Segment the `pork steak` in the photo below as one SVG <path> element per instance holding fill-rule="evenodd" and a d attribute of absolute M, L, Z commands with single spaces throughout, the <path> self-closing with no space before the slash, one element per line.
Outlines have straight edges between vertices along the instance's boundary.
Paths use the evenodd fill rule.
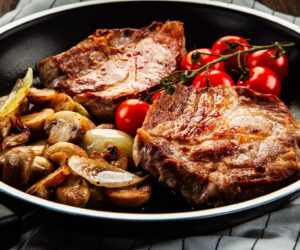
<path fill-rule="evenodd" d="M 106 122 L 113 120 L 114 114 L 121 102 L 129 98 L 134 98 L 145 95 L 160 86 L 160 80 L 167 76 L 177 68 L 181 59 L 186 52 L 183 23 L 176 21 L 167 21 L 166 23 L 154 22 L 149 26 L 141 29 L 99 29 L 93 34 L 69 50 L 55 56 L 48 57 L 37 64 L 37 70 L 42 81 L 48 88 L 56 88 L 70 95 L 77 101 L 87 107 L 92 114 L 98 119 Z"/>
<path fill-rule="evenodd" d="M 158 97 L 150 107 L 143 125 L 138 131 L 135 139 L 133 155 L 135 164 L 140 166 L 149 171 L 163 183 L 172 188 L 179 189 L 186 198 L 194 205 L 198 207 L 217 206 L 239 202 L 265 194 L 299 179 L 299 162 L 300 152 L 298 147 L 300 127 L 287 108 L 277 97 L 258 93 L 242 87 L 234 87 L 198 88 L 182 86 L 178 86 L 174 95 L 165 94 Z"/>

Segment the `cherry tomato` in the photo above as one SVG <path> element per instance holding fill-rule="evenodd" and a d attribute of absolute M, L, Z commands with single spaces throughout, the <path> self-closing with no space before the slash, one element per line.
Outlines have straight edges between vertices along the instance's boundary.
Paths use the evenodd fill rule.
<path fill-rule="evenodd" d="M 255 91 L 262 93 L 268 94 L 272 94 L 278 96 L 280 95 L 281 89 L 281 84 L 279 79 L 275 73 L 269 69 L 265 67 L 261 66 L 256 66 L 251 69 L 249 73 L 249 79 L 245 81 L 238 80 L 237 85 L 238 86 L 244 86 L 250 88 Z"/>
<path fill-rule="evenodd" d="M 116 125 L 117 129 L 118 129 L 126 133 L 131 135 L 135 135 L 137 129 L 141 127 L 145 118 L 147 112 L 149 108 L 149 104 L 141 100 L 137 99 L 130 99 L 125 101 L 121 104 L 117 110 L 115 117 Z"/>
<path fill-rule="evenodd" d="M 203 49 L 198 49 L 191 51 L 184 56 L 180 63 L 180 69 L 183 70 L 192 70 L 200 68 L 202 66 L 206 65 L 206 64 L 215 60 L 219 58 L 220 57 L 208 55 L 200 55 L 199 60 L 201 66 L 195 62 L 192 61 L 192 57 L 193 53 L 198 52 L 202 53 L 217 54 L 213 50 L 205 48 L 201 48 Z M 222 61 L 211 66 L 212 69 L 224 70 L 224 64 Z"/>
<path fill-rule="evenodd" d="M 275 53 L 275 49 L 271 49 L 267 50 L 263 50 L 254 52 L 250 54 L 247 60 L 246 65 L 249 69 L 256 66 L 264 66 L 270 69 L 278 76 L 282 83 L 286 78 L 288 73 L 289 67 L 288 59 L 287 58 L 284 54 L 277 58 L 271 58 L 271 56 Z"/>
<path fill-rule="evenodd" d="M 228 35 L 230 36 L 225 36 L 220 38 L 213 44 L 212 48 L 217 54 L 221 54 L 223 53 L 227 55 L 236 52 L 234 49 L 228 50 L 230 51 L 224 52 L 227 50 L 228 46 L 223 40 L 225 40 L 231 43 L 236 42 L 238 42 L 244 45 L 249 45 L 248 41 L 247 41 L 243 38 L 239 36 L 238 36 Z M 224 62 L 225 66 L 225 70 L 228 74 L 233 75 L 237 75 L 237 71 L 239 70 L 238 65 L 238 59 L 239 58 L 236 57 L 228 59 Z M 237 46 L 235 49 L 238 51 L 242 51 L 250 48 L 251 47 L 243 46 Z M 241 63 L 243 66 L 243 64 L 246 60 L 248 54 L 244 54 L 242 55 L 241 56 Z"/>
<path fill-rule="evenodd" d="M 230 76 L 224 72 L 219 70 L 214 70 L 210 69 L 208 73 L 209 85 L 213 87 L 220 86 L 218 85 L 227 86 L 234 86 L 234 83 Z M 194 80 L 192 84 L 195 87 L 199 88 L 203 87 L 207 87 L 207 82 L 206 75 L 207 71 L 205 70 L 197 75 Z"/>
<path fill-rule="evenodd" d="M 153 103 L 156 98 L 161 95 L 165 93 L 164 91 L 160 91 L 156 93 L 152 96 L 152 99 L 151 97 L 152 103 Z"/>

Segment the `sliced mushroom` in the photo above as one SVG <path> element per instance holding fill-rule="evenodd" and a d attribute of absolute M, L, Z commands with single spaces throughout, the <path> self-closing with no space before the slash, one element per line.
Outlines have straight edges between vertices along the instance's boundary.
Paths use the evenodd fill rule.
<path fill-rule="evenodd" d="M 75 104 L 71 97 L 63 93 L 57 93 L 56 97 L 53 99 L 50 105 L 55 111 L 55 112 L 64 111 L 75 111 Z"/>
<path fill-rule="evenodd" d="M 104 159 L 103 161 L 95 160 L 77 156 L 73 156 L 68 159 L 68 166 L 77 174 L 84 178 L 90 183 L 96 186 L 101 186 L 105 187 L 114 188 L 123 187 L 135 184 L 143 181 L 147 177 L 140 177 L 136 175 L 116 167 L 107 163 Z"/>
<path fill-rule="evenodd" d="M 90 197 L 90 192 L 89 187 L 86 181 L 81 177 L 77 175 L 71 174 L 70 174 L 64 182 L 63 184 L 59 186 L 56 190 L 55 200 L 61 203 L 74 206 L 80 207 L 84 207 L 85 205 L 88 201 Z"/>
<path fill-rule="evenodd" d="M 42 156 L 44 153 L 46 149 L 46 145 L 34 145 L 32 146 L 26 146 L 29 147 L 34 152 L 36 156 Z"/>
<path fill-rule="evenodd" d="M 106 196 L 111 202 L 120 207 L 127 208 L 135 208 L 139 207 L 143 205 L 150 199 L 152 191 L 151 184 L 149 183 L 140 183 L 135 185 L 123 188 L 114 188 L 116 189 L 106 188 L 104 191 Z"/>
<path fill-rule="evenodd" d="M 35 156 L 34 152 L 30 148 L 26 147 L 16 147 L 4 153 L 1 157 L 1 162 L 3 166 L 2 180 L 6 183 L 14 187 L 22 189 L 26 189 L 28 186 L 30 178 L 30 172 L 31 166 L 34 160 Z"/>
<path fill-rule="evenodd" d="M 53 162 L 59 165 L 59 166 L 64 165 L 66 165 L 67 161 L 68 158 L 66 154 L 62 152 L 58 152 L 51 154 L 50 159 Z"/>
<path fill-rule="evenodd" d="M 29 141 L 30 137 L 30 132 L 28 131 L 26 131 L 19 134 L 13 134 L 9 136 L 6 137 L 3 141 L 0 147 L 1 147 L 1 150 L 4 150 L 8 148 L 17 146 L 22 145 Z"/>
<path fill-rule="evenodd" d="M 105 160 L 109 163 L 115 166 L 124 170 L 127 170 L 128 168 L 128 160 L 125 153 L 117 147 L 112 145 L 108 145 L 104 150 L 103 153 L 92 152 L 89 157 L 89 158 L 97 160 L 99 159 L 102 160 L 104 159 Z"/>
<path fill-rule="evenodd" d="M 80 104 L 76 102 L 69 96 L 63 93 L 59 93 L 54 90 L 50 89 L 41 89 L 31 88 L 28 95 L 29 100 L 34 104 L 39 105 L 45 106 L 53 108 L 55 112 L 64 111 L 74 111 L 81 114 L 82 115 L 87 117 L 91 117 L 90 116 L 87 110 Z"/>
<path fill-rule="evenodd" d="M 51 195 L 60 184 L 65 181 L 70 174 L 70 168 L 64 165 L 60 167 L 57 170 L 50 174 L 45 178 L 41 180 L 29 188 L 26 192 L 35 196 L 46 199 L 50 199 Z"/>
<path fill-rule="evenodd" d="M 57 93 L 55 90 L 51 89 L 44 89 L 30 88 L 29 92 L 27 95 L 27 97 L 31 103 L 38 105 L 45 105 L 49 106 L 50 104 L 57 94 Z"/>
<path fill-rule="evenodd" d="M 43 178 L 49 174 L 54 171 L 55 168 L 51 162 L 45 158 L 41 156 L 35 156 L 35 157 L 30 168 L 30 183 L 34 183 L 39 180 Z"/>
<path fill-rule="evenodd" d="M 49 118 L 46 123 L 45 126 L 46 131 L 49 136 L 47 143 L 53 144 L 59 142 L 77 142 L 82 139 L 85 132 L 95 127 L 94 123 L 87 118 L 75 112 L 67 111 L 61 111 L 56 113 Z"/>
<path fill-rule="evenodd" d="M 47 142 L 47 139 L 36 139 L 38 140 L 31 141 L 30 145 L 33 146 L 37 146 L 44 145 L 47 149 L 49 145 Z"/>
<path fill-rule="evenodd" d="M 18 108 L 15 112 L 15 115 L 22 115 L 27 113 L 29 108 L 29 102 L 28 98 L 25 97 L 23 101 L 21 103 Z"/>
<path fill-rule="evenodd" d="M 13 119 L 14 121 L 14 126 L 22 133 L 18 134 L 12 134 L 4 139 L 0 147 L 2 151 L 7 149 L 8 148 L 17 146 L 22 145 L 29 141 L 30 137 L 30 132 L 28 128 L 23 124 L 19 116 L 13 116 L 15 117 L 10 117 L 12 121 Z"/>
<path fill-rule="evenodd" d="M 76 112 L 88 118 L 90 118 L 90 115 L 88 111 L 79 103 L 75 101 L 74 100 L 75 108 L 75 112 Z"/>
<path fill-rule="evenodd" d="M 60 164 L 64 163 L 65 160 L 73 155 L 81 156 L 84 157 L 88 158 L 88 156 L 86 152 L 83 149 L 76 145 L 72 143 L 66 142 L 59 142 L 53 145 L 52 145 L 45 151 L 44 156 L 45 157 L 48 159 L 54 160 L 56 162 Z"/>
<path fill-rule="evenodd" d="M 124 170 L 126 170 L 128 167 L 128 160 L 125 153 L 122 150 L 115 146 L 111 145 L 110 145 L 106 147 L 102 154 L 102 156 L 105 160 L 111 164 Z"/>
<path fill-rule="evenodd" d="M 76 107 L 74 102 L 72 98 L 69 96 L 63 93 L 58 93 L 57 91 L 49 89 L 41 89 L 31 88 L 27 96 L 29 98 L 30 102 L 34 104 L 39 105 L 45 106 L 53 108 L 55 112 L 64 111 L 74 111 Z"/>
<path fill-rule="evenodd" d="M 9 135 L 12 125 L 9 117 L 0 117 L 0 140 L 1 142 Z"/>
<path fill-rule="evenodd" d="M 52 109 L 46 108 L 41 111 L 26 115 L 21 117 L 21 120 L 24 125 L 30 130 L 32 136 L 36 137 L 40 137 L 46 134 L 45 133 L 44 127 L 47 119 L 48 119 L 54 114 L 54 110 Z"/>

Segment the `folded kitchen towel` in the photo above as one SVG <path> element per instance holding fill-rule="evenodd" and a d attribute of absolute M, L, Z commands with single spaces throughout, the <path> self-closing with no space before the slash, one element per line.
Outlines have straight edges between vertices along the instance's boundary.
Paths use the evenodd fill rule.
<path fill-rule="evenodd" d="M 215 249 L 222 249 L 239 250 L 244 249 L 267 250 L 296 249 L 300 250 L 299 236 L 300 228 L 300 197 L 276 211 L 267 213 L 260 217 L 241 224 L 210 235 L 199 235 L 191 237 L 176 238 L 171 240 L 166 240 L 162 238 L 156 238 L 146 237 L 137 239 L 133 237 L 131 238 L 125 238 L 110 236 L 104 236 L 96 232 L 90 233 L 86 233 L 84 229 L 80 227 L 67 231 L 55 227 L 47 221 L 43 221 L 35 227 L 24 234 L 21 241 L 12 249 L 27 249 L 31 250 L 48 249 L 149 249 L 153 250 L 182 249 L 202 249 L 206 250 Z M 63 5 L 86 1 L 84 0 L 20 0 L 15 10 L 4 15 L 0 20 L 0 26 L 34 13 Z M 295 24 L 300 25 L 300 17 L 291 16 L 274 11 L 254 0 L 218 0 L 221 2 L 252 8 L 280 17 Z M 7 210 L 0 208 L 0 213 Z"/>

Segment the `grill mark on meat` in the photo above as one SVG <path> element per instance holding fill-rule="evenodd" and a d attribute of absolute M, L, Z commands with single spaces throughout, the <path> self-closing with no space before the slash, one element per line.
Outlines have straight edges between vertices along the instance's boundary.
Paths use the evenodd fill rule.
<path fill-rule="evenodd" d="M 184 86 L 177 86 L 174 95 L 165 94 L 158 97 L 148 111 L 143 127 L 139 129 L 134 144 L 133 156 L 136 164 L 141 166 L 152 173 L 161 182 L 172 188 L 180 189 L 183 195 L 193 204 L 198 207 L 209 206 L 220 206 L 250 199 L 265 194 L 299 179 L 300 175 L 299 125 L 282 102 L 277 97 L 261 94 L 242 87 L 223 88 L 223 87 L 198 89 Z"/>
<path fill-rule="evenodd" d="M 121 101 L 130 98 L 136 98 L 140 96 L 144 96 L 151 91 L 158 89 L 161 85 L 160 80 L 167 76 L 177 68 L 181 59 L 185 53 L 185 41 L 182 23 L 177 21 L 169 21 L 165 23 L 154 22 L 150 26 L 140 29 L 127 29 L 97 30 L 91 35 L 75 46 L 67 51 L 55 56 L 50 57 L 37 64 L 37 68 L 40 78 L 47 87 L 52 88 L 56 88 L 68 94 L 88 108 L 95 117 L 101 120 L 112 120 L 115 112 Z"/>

